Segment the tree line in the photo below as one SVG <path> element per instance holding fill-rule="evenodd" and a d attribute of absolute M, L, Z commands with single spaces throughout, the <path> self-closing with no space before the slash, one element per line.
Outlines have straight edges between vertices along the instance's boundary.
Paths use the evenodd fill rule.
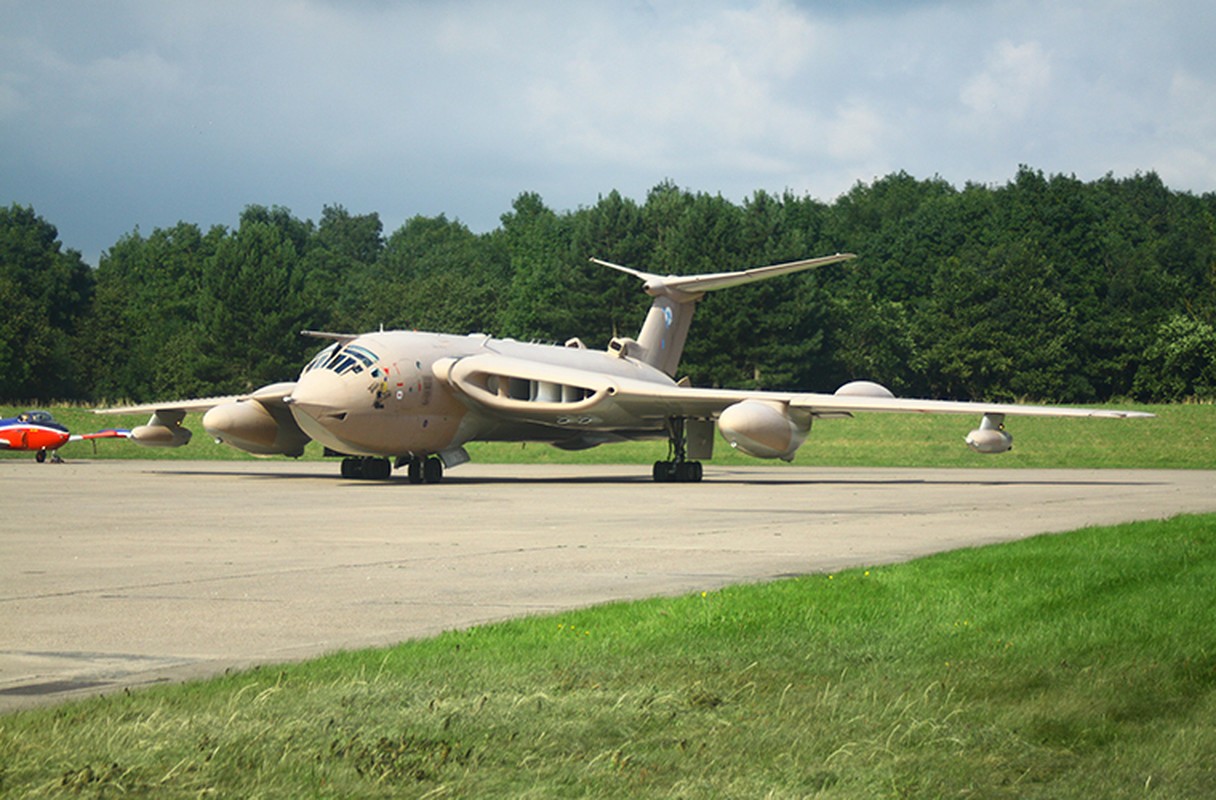
<path fill-rule="evenodd" d="M 707 295 L 700 305 L 681 369 L 697 385 L 828 391 L 853 378 L 877 380 L 900 394 L 942 398 L 1084 402 L 1130 399 L 1156 402 L 1216 398 L 1216 195 L 1173 192 L 1153 173 L 1086 182 L 1022 167 L 1008 184 L 955 187 L 940 178 L 917 179 L 901 171 L 856 187 L 830 204 L 803 195 L 758 192 L 739 203 L 662 182 L 639 203 L 614 191 L 575 211 L 554 212 L 537 193 L 520 194 L 495 230 L 481 234 L 446 216 L 415 217 L 387 236 L 377 213 L 353 214 L 340 205 L 326 206 L 315 223 L 280 207 L 248 206 L 234 229 L 187 224 L 125 235 L 103 254 L 95 270 L 58 241 L 56 228 L 27 207 L 0 208 L 0 398 L 11 400 L 141 401 L 238 392 L 294 377 L 318 342 L 298 335 L 301 329 L 348 331 L 407 328 L 560 342 L 577 335 L 591 347 L 637 331 L 649 302 L 636 279 L 588 262 L 593 256 L 662 275 L 723 271 L 846 251 L 859 254 L 854 262 Z"/>

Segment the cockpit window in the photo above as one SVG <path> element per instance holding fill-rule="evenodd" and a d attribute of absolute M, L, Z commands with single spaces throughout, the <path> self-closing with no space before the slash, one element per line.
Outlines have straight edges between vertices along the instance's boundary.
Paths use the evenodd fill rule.
<path fill-rule="evenodd" d="M 365 368 L 372 369 L 378 358 L 373 352 L 362 346 L 350 344 L 343 347 L 336 343 L 318 353 L 303 372 L 308 372 L 314 369 L 325 369 L 335 372 L 340 375 L 349 372 L 356 374 L 363 372 Z"/>
<path fill-rule="evenodd" d="M 346 347 L 345 353 L 356 358 L 365 366 L 370 368 L 378 358 L 374 353 L 362 346 L 351 344 Z"/>
<path fill-rule="evenodd" d="M 325 348 L 318 353 L 311 362 L 307 365 L 303 371 L 305 373 L 309 372 L 319 367 L 333 355 L 334 351 L 339 347 L 339 343 L 334 343 Z"/>

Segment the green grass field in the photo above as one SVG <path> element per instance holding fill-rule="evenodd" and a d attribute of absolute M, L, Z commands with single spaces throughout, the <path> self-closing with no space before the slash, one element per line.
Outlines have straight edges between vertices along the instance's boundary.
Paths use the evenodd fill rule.
<path fill-rule="evenodd" d="M 819 421 L 794 461 L 799 466 L 969 467 L 1177 468 L 1190 469 L 1216 469 L 1216 405 L 1137 406 L 1124 404 L 1118 407 L 1149 411 L 1158 415 L 1154 420 L 1059 419 L 1033 418 L 1010 420 L 1008 426 L 1015 439 L 1013 451 L 998 455 L 973 454 L 963 443 L 963 438 L 979 421 L 968 416 L 865 414 L 852 419 Z M 475 461 L 490 463 L 650 463 L 667 455 L 665 441 L 608 445 L 574 454 L 541 444 L 472 443 L 468 448 Z M 125 441 L 73 442 L 60 449 L 64 458 L 253 459 L 250 455 L 212 441 L 201 428 L 198 415 L 189 415 L 187 424 L 196 434 L 188 446 L 173 449 L 147 448 Z M 74 432 L 88 432 L 110 427 L 132 427 L 147 422 L 147 415 L 98 416 L 87 409 L 55 406 L 48 409 Z M 712 464 L 784 466 L 782 462 L 763 461 L 739 454 L 717 439 Z M 313 443 L 304 458 L 321 459 L 320 447 Z M 5 416 L 22 409 L 5 405 L 0 410 Z M 9 453 L 0 457 L 32 457 L 28 454 Z"/>
<path fill-rule="evenodd" d="M 208 681 L 110 696 L 0 717 L 0 797 L 441 797 L 1204 798 L 1216 796 L 1216 514 L 1096 529 L 941 555 L 920 561 L 579 611 L 474 628 L 387 649 L 342 653 L 309 663 L 265 667 Z M 971 454 L 961 440 L 974 421 L 967 418 L 875 415 L 818 424 L 796 465 L 1214 468 L 1213 406 L 1165 406 L 1154 420 L 1014 420 L 1015 451 L 995 458 Z M 662 456 L 666 446 L 656 442 L 570 454 L 539 445 L 481 445 L 470 450 L 481 461 L 646 463 Z M 64 457 L 242 457 L 199 434 L 186 449 L 162 452 L 116 441 L 69 444 Z M 141 423 L 54 408 L 75 431 Z M 719 443 L 716 463 L 765 464 L 730 452 Z"/>
<path fill-rule="evenodd" d="M 303 664 L 258 669 L 205 682 L 124 694 L 0 717 L 0 795 L 7 797 L 576 797 L 1207 798 L 1216 791 L 1216 515 L 1087 530 L 937 556 L 922 561 L 593 609 L 474 628 L 387 649 L 345 653 Z"/>

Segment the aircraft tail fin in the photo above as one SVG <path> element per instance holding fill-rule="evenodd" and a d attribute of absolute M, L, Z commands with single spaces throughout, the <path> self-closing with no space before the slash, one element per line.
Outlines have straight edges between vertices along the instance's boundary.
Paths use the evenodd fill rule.
<path fill-rule="evenodd" d="M 637 340 L 613 339 L 609 349 L 622 357 L 631 356 L 652 365 L 674 378 L 684 348 L 696 303 L 709 291 L 737 286 L 769 278 L 836 263 L 854 258 L 855 254 L 840 253 L 830 256 L 796 261 L 738 271 L 684 276 L 661 276 L 593 258 L 593 262 L 634 276 L 644 282 L 644 290 L 654 298 Z"/>

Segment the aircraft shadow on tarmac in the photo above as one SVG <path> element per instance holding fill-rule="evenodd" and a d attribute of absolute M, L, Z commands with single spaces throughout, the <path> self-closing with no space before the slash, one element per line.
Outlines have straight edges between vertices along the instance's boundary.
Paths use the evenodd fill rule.
<path fill-rule="evenodd" d="M 707 473 L 704 485 L 710 491 L 714 484 L 749 484 L 771 486 L 923 485 L 928 486 L 1139 486 L 1161 485 L 1159 481 L 1104 478 L 1099 474 L 1089 479 L 1019 479 L 1006 476 L 994 477 L 981 474 L 940 477 L 896 477 L 859 475 L 846 477 L 793 477 L 782 475 L 779 469 L 773 469 L 771 475 L 750 471 L 743 473 L 728 471 Z M 623 473 L 606 474 L 464 476 L 449 473 L 438 486 L 509 485 L 547 485 L 564 484 L 587 485 L 628 484 L 654 484 L 650 476 L 641 472 L 635 474 Z M 259 480 L 317 480 L 342 484 L 354 488 L 409 487 L 411 491 L 433 491 L 437 486 L 412 486 L 404 473 L 382 480 L 353 480 L 340 475 L 273 471 L 259 472 L 179 469 L 163 470 L 151 469 L 147 472 L 194 477 L 222 477 Z M 687 489 L 688 484 L 675 484 Z"/>

